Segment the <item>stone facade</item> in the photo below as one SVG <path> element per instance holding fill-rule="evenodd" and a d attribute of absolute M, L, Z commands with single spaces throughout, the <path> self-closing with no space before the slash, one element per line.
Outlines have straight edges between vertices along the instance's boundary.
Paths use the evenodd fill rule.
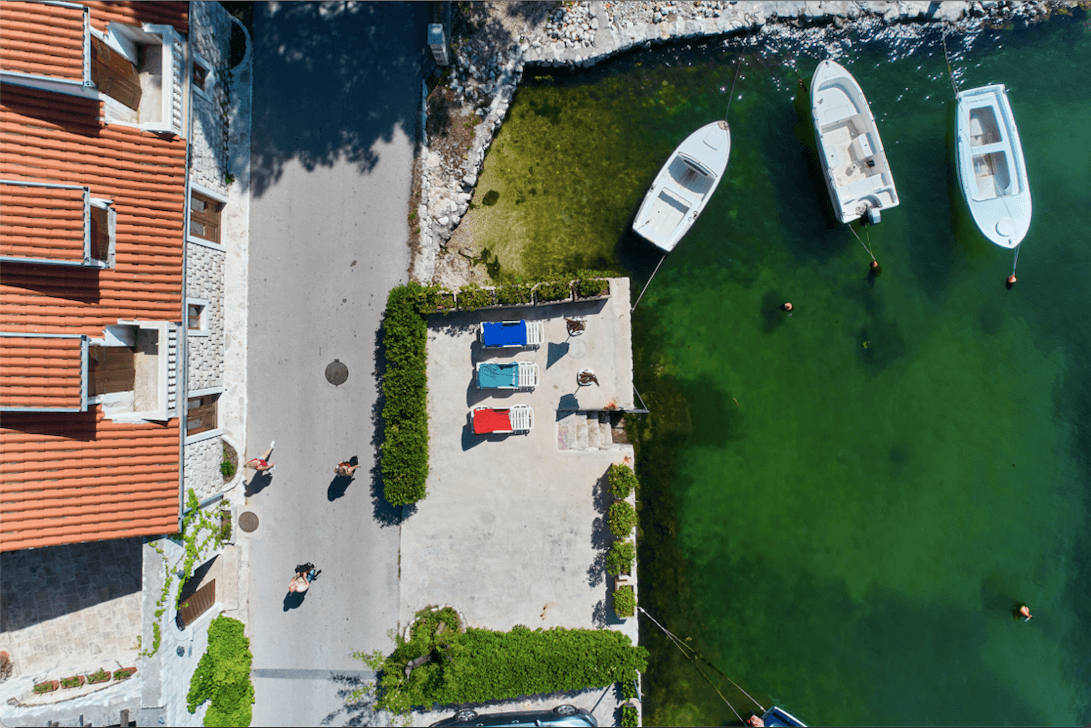
<path fill-rule="evenodd" d="M 205 312 L 207 335 L 194 335 L 191 331 L 187 337 L 187 387 L 189 392 L 223 386 L 224 364 L 224 265 L 226 256 L 224 252 L 191 242 L 187 246 L 186 299 L 202 299 L 208 302 Z"/>
<path fill-rule="evenodd" d="M 221 438 L 214 437 L 185 445 L 184 452 L 185 464 L 183 480 L 186 494 L 192 489 L 196 494 L 199 501 L 203 501 L 224 490 L 225 486 L 219 466 L 223 461 L 223 444 Z"/>
<path fill-rule="evenodd" d="M 230 42 L 233 26 L 232 20 L 218 2 L 194 2 L 190 4 L 191 49 L 211 67 L 210 82 L 203 93 L 195 90 L 192 96 L 193 104 L 192 126 L 190 130 L 191 152 L 191 178 L 195 183 L 227 197 L 227 177 L 231 172 L 228 165 L 228 144 L 230 129 L 228 112 L 231 92 L 230 53 Z"/>

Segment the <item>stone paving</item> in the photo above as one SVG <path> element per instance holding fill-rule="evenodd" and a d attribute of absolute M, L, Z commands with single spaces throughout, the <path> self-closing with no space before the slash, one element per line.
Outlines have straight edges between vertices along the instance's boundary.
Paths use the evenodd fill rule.
<path fill-rule="evenodd" d="M 75 544 L 0 554 L 0 648 L 10 653 L 13 660 L 13 677 L 31 676 L 38 681 L 70 676 L 84 670 L 108 669 L 133 666 L 137 661 L 137 640 L 141 627 L 141 543 L 139 538 Z M 0 698 L 17 697 L 0 690 Z"/>

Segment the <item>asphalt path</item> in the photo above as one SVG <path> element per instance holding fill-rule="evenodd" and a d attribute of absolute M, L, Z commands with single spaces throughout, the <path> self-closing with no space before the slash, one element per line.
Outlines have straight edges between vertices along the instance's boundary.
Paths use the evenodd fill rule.
<path fill-rule="evenodd" d="M 352 658 L 353 650 L 391 650 L 388 631 L 397 627 L 399 596 L 399 529 L 397 513 L 382 501 L 375 448 L 378 407 L 379 328 L 387 291 L 408 279 L 407 220 L 413 150 L 423 72 L 431 68 L 425 45 L 428 3 L 329 4 L 255 4 L 251 215 L 250 219 L 247 458 L 261 455 L 273 439 L 275 471 L 250 479 L 247 502 L 261 520 L 249 544 L 249 612 L 256 698 L 252 725 L 327 725 L 384 723 L 363 706 L 345 706 L 344 697 L 372 677 L 366 665 Z M 295 565 L 312 561 L 322 572 L 301 601 L 286 592 Z M 353 481 L 334 478 L 335 464 L 356 454 L 362 463 Z M 327 368 L 336 361 L 347 369 L 347 379 L 337 387 L 327 380 Z"/>

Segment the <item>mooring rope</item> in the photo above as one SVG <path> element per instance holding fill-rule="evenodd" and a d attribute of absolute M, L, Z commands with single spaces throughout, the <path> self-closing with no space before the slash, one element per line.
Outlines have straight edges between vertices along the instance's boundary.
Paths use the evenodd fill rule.
<path fill-rule="evenodd" d="M 652 280 L 667 256 L 665 252 L 656 267 L 652 275 L 648 280 L 631 309 L 630 313 L 633 313 L 646 291 Z"/>
<path fill-rule="evenodd" d="M 688 658 L 700 672 L 700 668 L 696 664 L 695 660 L 685 651 L 687 650 L 695 656 L 702 660 L 728 681 L 748 698 L 764 713 L 766 709 L 748 693 L 717 667 L 687 645 L 675 635 L 668 630 L 646 611 L 642 607 L 638 605 L 638 609 L 662 630 Z M 732 709 L 738 717 L 738 714 L 714 684 L 709 681 L 720 696 Z M 706 681 L 709 679 L 705 676 Z"/>
<path fill-rule="evenodd" d="M 943 50 L 946 64 L 950 80 L 954 94 L 957 98 L 959 91 L 955 78 L 954 78 L 946 44 L 946 28 L 943 29 L 942 36 Z"/>
<path fill-rule="evenodd" d="M 1013 265 L 1012 277 L 1015 278 L 1016 270 L 1021 243 L 1016 245 L 1015 249 L 1015 253 Z"/>
<path fill-rule="evenodd" d="M 856 238 L 869 254 L 872 258 L 874 262 L 876 259 L 870 248 L 866 245 L 853 228 L 852 224 L 850 223 L 847 225 Z M 869 242 L 870 244 L 870 238 L 868 235 Z M 868 232 L 865 230 L 866 234 Z"/>
<path fill-rule="evenodd" d="M 736 73 L 732 83 L 727 108 L 724 119 L 726 122 L 730 110 L 730 106 L 734 95 L 734 90 L 743 62 L 743 58 L 741 54 L 737 66 Z"/>

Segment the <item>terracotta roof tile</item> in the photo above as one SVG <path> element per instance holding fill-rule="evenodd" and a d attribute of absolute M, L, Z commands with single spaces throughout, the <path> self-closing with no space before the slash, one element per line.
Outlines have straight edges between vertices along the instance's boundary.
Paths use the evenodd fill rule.
<path fill-rule="evenodd" d="M 1 2 L 0 7 L 0 66 L 3 70 L 77 81 L 83 81 L 84 59 L 84 10 L 62 6 L 19 2 Z"/>
<path fill-rule="evenodd" d="M 0 332 L 82 334 L 97 339 L 120 319 L 181 322 L 182 318 L 182 283 L 186 141 L 118 125 L 102 125 L 102 103 L 6 84 L 0 90 L 0 179 L 86 186 L 93 197 L 112 200 L 116 215 L 115 268 L 103 269 L 7 262 L 0 266 Z M 87 412 L 59 413 L 5 412 L 0 423 L 0 552 L 83 541 L 171 533 L 178 529 L 181 419 L 160 423 L 123 424 L 107 420 L 97 404 Z M 102 30 L 108 22 L 168 23 L 184 34 L 188 26 L 187 3 L 91 2 L 91 25 Z M 0 401 L 7 402 L 9 395 L 45 401 L 38 368 L 29 358 L 0 364 Z M 64 205 L 37 206 L 35 223 L 43 228 L 74 231 Z M 44 35 L 60 22 L 42 11 L 53 6 L 27 3 Z M 23 4 L 1 2 L 3 26 L 10 6 Z M 6 57 L 0 53 L 0 65 L 8 71 Z"/>
<path fill-rule="evenodd" d="M 0 336 L 0 407 L 67 408 L 77 410 L 81 409 L 84 383 L 83 345 L 81 337 L 56 338 L 52 337 Z"/>
<path fill-rule="evenodd" d="M 25 186 L 0 181 L 0 255 L 21 258 L 31 258 L 78 262 L 82 262 L 84 257 L 86 218 L 83 188 L 78 186 L 64 188 Z"/>

